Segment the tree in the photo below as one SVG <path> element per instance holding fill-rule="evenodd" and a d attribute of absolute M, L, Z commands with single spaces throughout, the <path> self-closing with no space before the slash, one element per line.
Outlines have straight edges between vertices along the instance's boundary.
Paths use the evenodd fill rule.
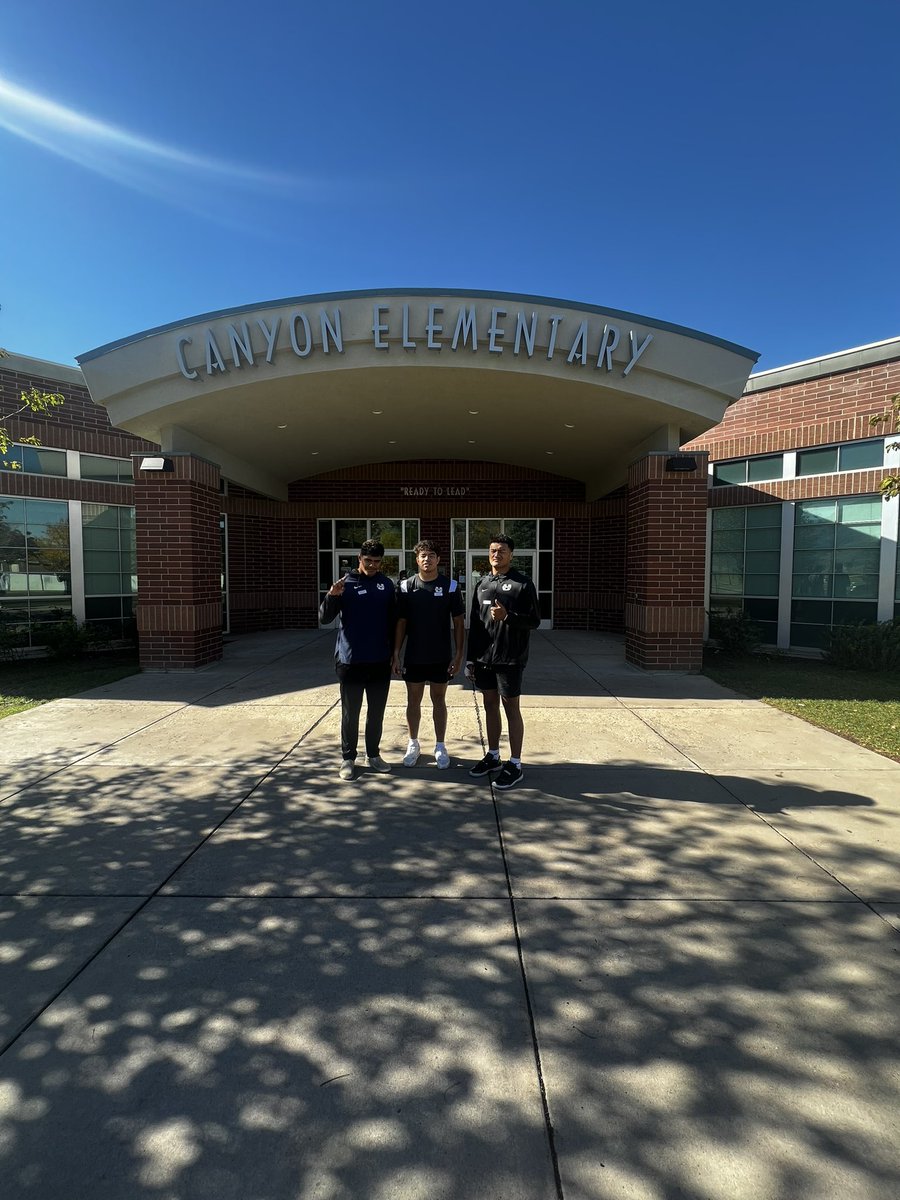
<path fill-rule="evenodd" d="M 42 414 L 64 404 L 64 397 L 59 393 L 44 392 L 33 386 L 20 392 L 20 406 L 7 413 L 0 413 L 0 455 L 6 456 L 14 440 L 6 425 L 7 421 L 26 411 Z M 13 458 L 9 459 L 3 457 L 0 461 L 5 469 L 16 470 L 21 469 L 22 464 Z M 20 444 L 39 446 L 41 441 L 34 435 L 15 439 Z M 0 359 L 7 357 L 7 351 L 0 349 Z"/>
<path fill-rule="evenodd" d="M 888 408 L 884 413 L 872 415 L 869 419 L 869 425 L 876 428 L 884 426 L 888 434 L 900 433 L 900 392 L 891 397 Z M 879 486 L 885 500 L 900 496 L 900 473 L 886 475 Z M 900 449 L 900 442 L 888 443 L 888 449 Z"/>

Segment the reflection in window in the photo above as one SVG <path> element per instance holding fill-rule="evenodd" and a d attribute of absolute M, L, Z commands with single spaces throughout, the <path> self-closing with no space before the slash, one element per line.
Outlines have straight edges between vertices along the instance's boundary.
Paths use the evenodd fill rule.
<path fill-rule="evenodd" d="M 71 615 L 71 563 L 69 537 L 68 506 L 65 502 L 47 501 L 24 498 L 0 497 L 0 621 L 5 637 L 15 645 L 41 645 L 40 626 L 43 622 L 61 620 Z"/>
<path fill-rule="evenodd" d="M 134 482 L 132 460 L 101 456 L 80 454 L 80 471 L 82 479 L 101 482 L 122 483 L 130 484 Z"/>
<path fill-rule="evenodd" d="M 130 634 L 133 625 L 134 599 L 137 589 L 136 552 L 134 509 L 126 506 L 83 503 L 82 508 L 82 528 L 85 587 L 85 617 L 88 622 L 102 624 L 113 637 L 121 637 Z"/>
<path fill-rule="evenodd" d="M 0 470 L 12 470 L 27 474 L 47 475 L 61 477 L 65 477 L 67 473 L 67 463 L 65 451 L 19 444 L 10 445 L 0 461 Z"/>
<path fill-rule="evenodd" d="M 712 512 L 710 611 L 716 613 L 743 611 L 759 625 L 764 643 L 773 644 L 777 641 L 778 601 L 781 533 L 781 504 L 718 508 Z"/>
<path fill-rule="evenodd" d="M 791 625 L 791 645 L 825 648 L 830 630 L 833 625 L 876 620 L 881 541 L 882 502 L 880 498 L 863 496 L 801 502 L 796 505 L 794 547 Z"/>

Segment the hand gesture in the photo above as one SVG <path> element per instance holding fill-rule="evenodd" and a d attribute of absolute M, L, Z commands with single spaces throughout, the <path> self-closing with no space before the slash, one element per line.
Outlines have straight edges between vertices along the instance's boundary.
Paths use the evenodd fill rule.
<path fill-rule="evenodd" d="M 490 614 L 492 619 L 496 621 L 501 621 L 505 620 L 508 614 L 507 608 L 498 600 L 495 598 L 490 607 Z"/>
<path fill-rule="evenodd" d="M 336 597 L 342 595 L 345 586 L 343 577 L 332 584 L 328 594 Z"/>

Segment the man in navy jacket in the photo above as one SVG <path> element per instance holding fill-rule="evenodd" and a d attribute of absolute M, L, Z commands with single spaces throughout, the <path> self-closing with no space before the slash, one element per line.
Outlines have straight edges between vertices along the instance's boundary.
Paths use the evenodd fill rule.
<path fill-rule="evenodd" d="M 380 571 L 385 548 L 378 541 L 368 540 L 360 547 L 358 568 L 332 584 L 319 609 L 320 622 L 327 624 L 338 618 L 335 664 L 339 681 L 342 707 L 341 736 L 342 761 L 339 773 L 341 779 L 352 780 L 355 773 L 361 708 L 364 695 L 367 703 L 365 734 L 367 765 L 377 772 L 388 772 L 391 768 L 380 755 L 380 743 L 390 684 L 394 629 L 396 616 L 394 583 Z"/>

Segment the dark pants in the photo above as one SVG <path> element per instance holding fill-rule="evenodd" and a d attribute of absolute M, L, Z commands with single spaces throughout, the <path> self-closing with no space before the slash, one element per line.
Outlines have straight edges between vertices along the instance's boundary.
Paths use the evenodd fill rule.
<path fill-rule="evenodd" d="M 360 714 L 364 695 L 367 705 L 365 732 L 366 755 L 371 758 L 379 755 L 384 715 L 390 687 L 391 667 L 389 662 L 368 664 L 336 664 L 336 672 L 339 680 L 342 709 L 341 731 L 342 757 L 346 760 L 354 760 L 357 756 Z"/>

